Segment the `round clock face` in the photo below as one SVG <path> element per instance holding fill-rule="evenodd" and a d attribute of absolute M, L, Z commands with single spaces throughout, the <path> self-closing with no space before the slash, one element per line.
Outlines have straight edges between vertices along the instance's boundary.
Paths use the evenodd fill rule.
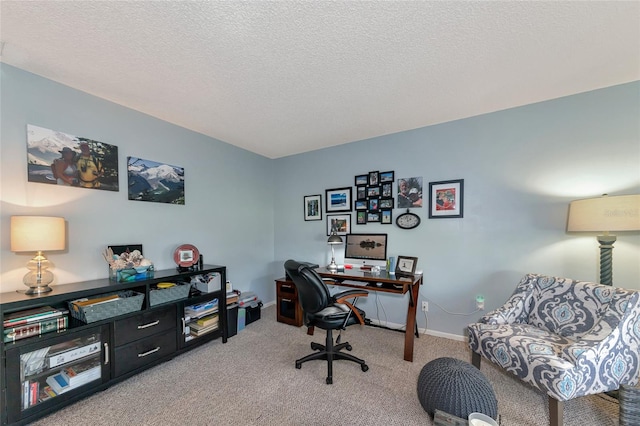
<path fill-rule="evenodd" d="M 407 229 L 412 229 L 416 227 L 420 224 L 420 217 L 413 213 L 412 214 L 408 209 L 407 212 L 400 215 L 396 218 L 396 223 L 400 228 Z"/>

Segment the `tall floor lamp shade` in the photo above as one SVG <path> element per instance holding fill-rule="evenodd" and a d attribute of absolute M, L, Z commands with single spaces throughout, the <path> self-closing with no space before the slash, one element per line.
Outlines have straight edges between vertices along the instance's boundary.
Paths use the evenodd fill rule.
<path fill-rule="evenodd" d="M 25 293 L 31 295 L 45 293 L 53 290 L 48 285 L 55 279 L 52 272 L 48 270 L 49 263 L 42 251 L 57 251 L 65 249 L 65 223 L 64 218 L 58 217 L 28 216 L 11 216 L 11 252 L 37 252 L 36 256 L 28 262 L 27 267 L 30 271 L 23 277 L 23 282 L 28 288 Z"/>
<path fill-rule="evenodd" d="M 567 232 L 603 232 L 597 237 L 600 244 L 600 283 L 612 286 L 612 249 L 617 237 L 609 232 L 636 231 L 640 230 L 640 195 L 609 196 L 605 194 L 601 197 L 571 201 L 570 205 L 567 228 Z"/>

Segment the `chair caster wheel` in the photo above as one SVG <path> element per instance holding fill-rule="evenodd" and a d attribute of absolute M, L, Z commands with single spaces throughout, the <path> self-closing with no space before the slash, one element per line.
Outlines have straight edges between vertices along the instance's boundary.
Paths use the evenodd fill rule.
<path fill-rule="evenodd" d="M 369 369 L 369 368 L 366 364 L 362 364 L 361 366 L 361 370 L 364 372 L 368 371 Z"/>
<path fill-rule="evenodd" d="M 345 349 L 348 351 L 352 351 L 352 347 L 351 345 L 347 345 L 346 347 L 345 345 Z"/>
<path fill-rule="evenodd" d="M 295 364 L 295 368 L 297 369 L 301 369 L 302 366 L 301 363 L 297 362 Z"/>
<path fill-rule="evenodd" d="M 332 377 L 327 377 L 326 380 L 326 384 L 332 384 Z"/>

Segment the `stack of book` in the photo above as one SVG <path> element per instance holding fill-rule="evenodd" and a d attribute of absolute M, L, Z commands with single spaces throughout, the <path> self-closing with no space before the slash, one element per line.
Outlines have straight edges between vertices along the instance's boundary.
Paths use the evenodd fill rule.
<path fill-rule="evenodd" d="M 200 336 L 207 333 L 218 329 L 218 313 L 200 318 L 190 323 L 189 326 L 191 334 L 195 336 Z"/>
<path fill-rule="evenodd" d="M 238 292 L 234 291 L 232 291 L 226 293 L 226 301 L 227 305 L 234 304 L 232 303 L 237 303 L 239 300 L 239 296 Z"/>
<path fill-rule="evenodd" d="M 34 336 L 38 336 L 46 333 L 65 330 L 68 325 L 68 310 L 60 309 L 56 309 L 50 306 L 41 307 L 13 313 L 5 315 L 3 322 L 3 341 L 6 343 Z"/>
<path fill-rule="evenodd" d="M 218 311 L 218 299 L 214 299 L 204 303 L 192 305 L 185 307 L 185 315 L 186 315 L 192 318 L 201 318 L 207 315 L 214 313 Z"/>
<path fill-rule="evenodd" d="M 46 381 L 56 395 L 59 395 L 68 391 L 76 388 L 97 379 L 101 378 L 101 365 L 99 357 L 93 357 L 85 361 L 65 368 L 58 373 L 48 377 Z"/>

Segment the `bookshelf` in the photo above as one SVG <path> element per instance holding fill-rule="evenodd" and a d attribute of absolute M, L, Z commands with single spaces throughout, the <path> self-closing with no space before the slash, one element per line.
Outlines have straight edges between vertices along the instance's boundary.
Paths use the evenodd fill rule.
<path fill-rule="evenodd" d="M 96 392 L 103 390 L 144 370 L 212 340 L 220 338 L 224 344 L 227 340 L 226 313 L 226 291 L 219 283 L 226 283 L 226 267 L 217 265 L 205 265 L 199 270 L 180 272 L 173 270 L 156 271 L 153 278 L 127 283 L 120 283 L 106 279 L 94 280 L 57 286 L 47 295 L 34 297 L 15 292 L 0 293 L 0 314 L 4 339 L 0 344 L 0 425 L 27 424 Z M 88 299 L 107 304 L 114 302 L 113 294 L 132 296 L 142 299 L 140 307 L 130 312 L 105 317 L 88 323 L 67 312 L 73 306 L 68 302 Z M 175 289 L 197 275 L 203 277 L 216 276 L 215 285 L 207 285 L 207 293 L 194 290 L 178 294 Z M 166 283 L 176 284 L 171 291 L 158 297 L 158 292 L 166 287 Z M 23 316 L 28 318 L 27 330 L 20 329 Z M 79 306 L 87 306 L 91 302 L 79 302 Z M 172 301 L 172 293 L 181 297 Z"/>

